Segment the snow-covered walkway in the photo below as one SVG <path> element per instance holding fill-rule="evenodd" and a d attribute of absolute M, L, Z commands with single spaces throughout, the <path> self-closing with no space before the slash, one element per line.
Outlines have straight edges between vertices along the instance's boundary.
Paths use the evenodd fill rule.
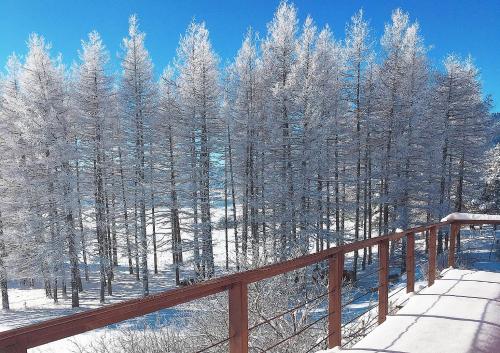
<path fill-rule="evenodd" d="M 426 288 L 419 293 L 412 296 L 406 305 L 396 314 L 387 318 L 386 322 L 379 326 L 350 349 L 335 349 L 326 352 L 330 353 L 337 352 L 362 353 L 376 352 L 399 353 L 410 352 L 427 353 L 459 353 L 463 352 L 486 353 L 500 352 L 500 273 L 481 271 L 451 269 L 430 288 Z"/>

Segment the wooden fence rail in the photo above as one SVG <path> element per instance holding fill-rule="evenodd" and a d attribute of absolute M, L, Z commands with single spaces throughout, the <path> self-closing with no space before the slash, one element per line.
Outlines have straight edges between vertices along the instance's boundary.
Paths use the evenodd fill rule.
<path fill-rule="evenodd" d="M 429 233 L 429 242 L 428 285 L 432 285 L 435 281 L 437 248 L 437 231 L 446 226 L 451 225 L 449 244 L 448 266 L 455 266 L 456 238 L 461 227 L 465 225 L 480 224 L 500 225 L 500 221 L 486 219 L 482 220 L 453 220 L 414 228 L 378 237 L 326 249 L 326 250 L 287 261 L 198 283 L 187 287 L 171 290 L 144 298 L 125 301 L 95 309 L 7 331 L 0 332 L 0 353 L 26 353 L 28 349 L 141 316 L 228 290 L 229 310 L 229 345 L 230 353 L 248 353 L 248 284 L 262 280 L 327 260 L 329 269 L 328 280 L 328 347 L 332 348 L 341 344 L 342 292 L 342 282 L 345 254 L 368 247 L 378 246 L 379 256 L 379 283 L 378 290 L 379 302 L 378 323 L 384 322 L 388 313 L 389 242 L 406 238 L 407 248 L 406 256 L 407 278 L 407 292 L 414 291 L 415 272 L 415 233 Z"/>

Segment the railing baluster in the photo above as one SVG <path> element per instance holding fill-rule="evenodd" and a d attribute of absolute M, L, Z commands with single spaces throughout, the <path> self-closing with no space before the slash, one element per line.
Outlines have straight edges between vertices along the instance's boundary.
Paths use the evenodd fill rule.
<path fill-rule="evenodd" d="M 415 233 L 407 233 L 407 243 L 406 256 L 407 278 L 407 293 L 414 292 L 415 274 L 415 258 L 414 254 L 415 246 Z"/>
<path fill-rule="evenodd" d="M 379 307 L 378 320 L 379 324 L 385 322 L 388 311 L 388 284 L 389 252 L 389 240 L 384 240 L 379 243 L 378 247 L 379 257 L 379 288 L 378 292 L 379 298 Z"/>
<path fill-rule="evenodd" d="M 434 284 L 436 272 L 437 249 L 437 228 L 433 226 L 430 228 L 428 254 L 429 252 L 428 263 L 428 285 L 431 286 Z"/>
<path fill-rule="evenodd" d="M 328 324 L 328 347 L 333 348 L 341 345 L 341 309 L 342 311 L 341 297 L 342 281 L 344 265 L 344 253 L 342 252 L 336 254 L 329 258 L 328 287 L 329 297 L 328 295 L 329 304 L 328 311 L 329 309 Z"/>
<path fill-rule="evenodd" d="M 229 326 L 230 348 L 230 353 L 248 353 L 248 288 L 246 283 L 239 282 L 232 285 L 229 290 Z"/>
<path fill-rule="evenodd" d="M 452 222 L 449 240 L 448 259 L 448 267 L 454 267 L 455 265 L 455 254 L 456 240 L 458 232 L 460 228 L 459 224 L 453 223 Z"/>

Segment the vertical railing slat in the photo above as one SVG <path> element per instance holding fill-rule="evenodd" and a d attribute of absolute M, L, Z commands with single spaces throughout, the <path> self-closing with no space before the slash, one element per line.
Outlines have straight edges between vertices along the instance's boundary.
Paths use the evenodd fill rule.
<path fill-rule="evenodd" d="M 428 285 L 431 286 L 434 284 L 436 272 L 437 250 L 437 227 L 431 227 L 429 233 L 429 241 L 428 254 L 429 258 L 428 263 Z"/>
<path fill-rule="evenodd" d="M 379 324 L 384 322 L 388 313 L 388 290 L 389 250 L 389 240 L 384 240 L 379 243 L 378 247 L 379 257 L 379 285 L 378 296 L 379 294 L 378 320 Z"/>
<path fill-rule="evenodd" d="M 341 345 L 341 314 L 342 306 L 341 302 L 342 288 L 342 281 L 344 265 L 344 254 L 341 252 L 329 258 L 328 287 L 329 309 L 328 324 L 328 347 L 333 348 Z"/>
<path fill-rule="evenodd" d="M 451 225 L 451 229 L 449 238 L 448 259 L 448 267 L 454 267 L 455 265 L 455 254 L 456 240 L 458 232 L 460 228 L 460 227 L 457 223 L 452 223 Z"/>
<path fill-rule="evenodd" d="M 239 282 L 231 286 L 229 290 L 229 321 L 230 353 L 248 353 L 248 288 L 246 283 Z"/>
<path fill-rule="evenodd" d="M 415 275 L 415 258 L 414 254 L 415 250 L 415 235 L 413 232 L 407 234 L 407 243 L 406 256 L 407 278 L 407 293 L 410 293 L 414 291 Z"/>

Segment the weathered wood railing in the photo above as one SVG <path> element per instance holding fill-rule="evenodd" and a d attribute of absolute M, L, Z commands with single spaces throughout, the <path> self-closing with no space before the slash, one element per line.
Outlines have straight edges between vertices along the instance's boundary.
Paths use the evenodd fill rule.
<path fill-rule="evenodd" d="M 248 284 L 256 282 L 326 260 L 329 264 L 328 285 L 328 347 L 332 348 L 341 345 L 342 337 L 341 331 L 342 303 L 342 281 L 345 254 L 368 247 L 378 246 L 379 259 L 378 314 L 378 323 L 384 322 L 388 313 L 389 242 L 399 240 L 406 236 L 407 244 L 406 260 L 407 274 L 407 292 L 414 292 L 415 274 L 415 233 L 428 232 L 429 237 L 428 258 L 428 285 L 434 284 L 436 273 L 437 243 L 437 233 L 440 228 L 450 226 L 448 257 L 448 266 L 453 267 L 455 263 L 456 239 L 460 228 L 465 225 L 480 224 L 500 225 L 500 220 L 485 219 L 476 220 L 452 220 L 420 227 L 327 249 L 323 251 L 287 261 L 206 281 L 186 287 L 167 291 L 150 297 L 126 301 L 79 313 L 0 333 L 0 353 L 26 353 L 28 349 L 79 334 L 205 297 L 228 290 L 229 294 L 229 353 L 248 353 Z"/>

